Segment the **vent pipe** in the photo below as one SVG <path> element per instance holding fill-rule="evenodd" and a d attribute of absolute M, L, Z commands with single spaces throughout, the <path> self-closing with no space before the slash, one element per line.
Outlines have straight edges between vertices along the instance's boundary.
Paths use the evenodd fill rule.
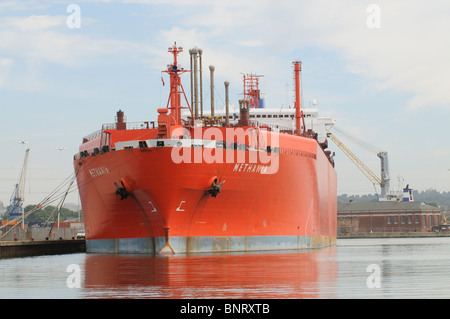
<path fill-rule="evenodd" d="M 301 100 L 300 83 L 301 61 L 294 61 L 293 64 L 294 64 L 295 82 L 295 98 L 296 96 L 295 102 L 296 116 L 295 114 L 296 122 L 296 130 L 298 134 L 302 134 L 301 125 L 301 121 L 303 121 L 303 132 L 306 130 L 305 126 L 303 114 L 301 107 Z"/>
<path fill-rule="evenodd" d="M 202 76 L 202 54 L 203 50 L 202 49 L 198 49 L 199 63 L 199 68 L 200 86 L 200 118 L 203 118 L 203 95 Z"/>
<path fill-rule="evenodd" d="M 190 82 L 191 100 L 191 109 L 194 105 L 194 101 L 193 80 L 194 73 L 193 70 L 193 49 L 191 49 L 189 50 L 190 58 L 190 78 L 191 84 Z"/>
<path fill-rule="evenodd" d="M 210 72 L 210 81 L 211 99 L 211 116 L 213 119 L 215 115 L 214 112 L 214 73 L 215 67 L 212 65 L 209 66 Z"/>
<path fill-rule="evenodd" d="M 227 81 L 224 82 L 225 87 L 226 105 L 225 104 L 226 109 L 225 120 L 225 126 L 228 127 L 229 125 L 229 82 Z"/>
<path fill-rule="evenodd" d="M 240 126 L 248 126 L 249 124 L 249 114 L 250 100 L 246 99 L 241 99 L 240 101 L 239 99 L 240 118 L 238 122 Z"/>
<path fill-rule="evenodd" d="M 194 112 L 194 120 L 198 119 L 198 65 L 197 58 L 198 50 L 199 49 L 196 48 L 192 49 L 194 66 Z"/>
<path fill-rule="evenodd" d="M 118 112 L 117 112 L 116 129 L 119 130 L 126 130 L 126 123 L 124 119 L 124 113 L 120 108 Z"/>

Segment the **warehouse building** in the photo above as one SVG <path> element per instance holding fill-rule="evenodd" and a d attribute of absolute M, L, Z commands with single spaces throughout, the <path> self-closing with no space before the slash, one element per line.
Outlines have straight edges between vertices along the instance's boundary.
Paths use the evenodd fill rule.
<path fill-rule="evenodd" d="M 361 233 L 400 232 L 428 232 L 433 230 L 433 227 L 439 226 L 441 213 L 440 208 L 417 201 L 383 201 L 360 203 L 350 201 L 347 203 L 338 203 L 338 234 Z"/>

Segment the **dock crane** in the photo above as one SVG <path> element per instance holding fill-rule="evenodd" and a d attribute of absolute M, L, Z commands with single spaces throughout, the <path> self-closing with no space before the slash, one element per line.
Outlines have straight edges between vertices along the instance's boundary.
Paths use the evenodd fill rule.
<path fill-rule="evenodd" d="M 327 128 L 327 135 L 344 153 L 357 167 L 369 180 L 374 186 L 379 184 L 381 191 L 379 199 L 386 199 L 390 200 L 393 195 L 390 192 L 390 182 L 388 162 L 388 152 L 380 150 L 369 144 L 360 140 L 355 137 L 350 135 L 341 129 L 334 127 L 333 128 L 337 131 L 348 138 L 366 148 L 372 151 L 375 151 L 377 155 L 381 161 L 381 178 L 379 177 L 368 167 L 352 152 Z"/>
<path fill-rule="evenodd" d="M 22 217 L 24 212 L 23 208 L 25 189 L 25 185 L 27 170 L 29 153 L 30 149 L 26 149 L 25 153 L 25 157 L 22 169 L 18 183 L 16 184 L 12 195 L 10 200 L 10 204 L 7 210 L 8 218 L 13 219 Z"/>

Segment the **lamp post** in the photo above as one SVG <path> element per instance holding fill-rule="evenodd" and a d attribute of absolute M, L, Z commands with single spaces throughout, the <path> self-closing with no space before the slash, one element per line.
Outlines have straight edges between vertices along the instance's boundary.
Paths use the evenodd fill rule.
<path fill-rule="evenodd" d="M 22 229 L 25 229 L 24 222 L 24 209 L 23 204 L 25 192 L 25 187 L 23 184 L 23 194 L 21 194 L 22 196 L 21 212 L 22 214 Z M 23 140 L 19 140 L 18 143 L 24 145 L 28 144 L 28 142 Z M 25 185 L 25 178 L 23 182 Z M 26 169 L 24 166 L 23 170 Z"/>
<path fill-rule="evenodd" d="M 58 170 L 58 178 L 60 174 L 61 155 L 61 151 L 67 150 L 65 146 L 62 147 L 56 147 L 56 150 L 60 151 L 59 157 Z M 60 209 L 58 209 L 57 220 L 57 227 L 59 231 L 60 225 Z"/>

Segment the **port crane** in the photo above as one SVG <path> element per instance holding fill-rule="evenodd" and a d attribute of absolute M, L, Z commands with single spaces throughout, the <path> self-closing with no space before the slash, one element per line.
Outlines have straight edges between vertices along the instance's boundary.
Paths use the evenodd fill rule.
<path fill-rule="evenodd" d="M 381 178 L 379 177 L 366 165 L 347 147 L 331 132 L 329 128 L 327 128 L 327 137 L 331 139 L 357 167 L 369 180 L 373 184 L 376 192 L 375 185 L 379 185 L 381 190 L 380 198 L 390 200 L 395 196 L 390 193 L 390 182 L 388 162 L 388 153 L 378 148 L 351 135 L 343 130 L 333 126 L 333 130 L 353 142 L 370 151 L 375 152 L 381 161 Z"/>
<path fill-rule="evenodd" d="M 23 207 L 25 191 L 25 185 L 27 170 L 29 153 L 30 149 L 26 149 L 25 153 L 25 157 L 22 169 L 18 183 L 16 184 L 10 200 L 10 204 L 7 210 L 8 218 L 13 219 L 23 217 L 24 212 Z"/>

